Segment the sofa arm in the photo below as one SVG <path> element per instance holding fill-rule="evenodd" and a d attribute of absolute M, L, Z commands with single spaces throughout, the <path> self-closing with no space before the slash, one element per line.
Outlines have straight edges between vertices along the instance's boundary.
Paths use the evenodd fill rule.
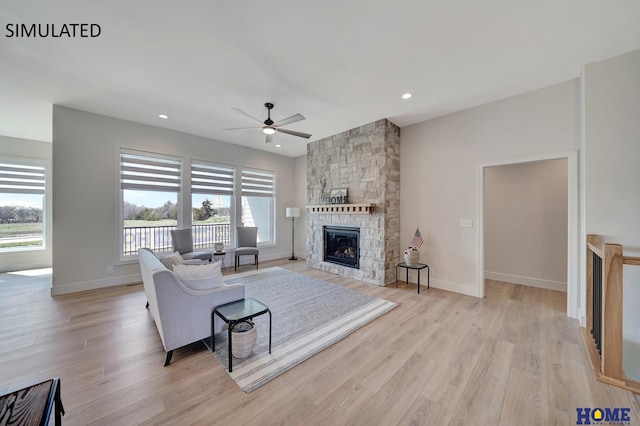
<path fill-rule="evenodd" d="M 156 273 L 154 277 L 157 297 L 160 329 L 163 336 L 163 341 L 166 352 L 211 336 L 211 315 L 215 307 L 230 302 L 243 299 L 245 295 L 245 287 L 240 284 L 223 286 L 207 290 L 194 290 L 187 287 L 171 273 Z M 216 332 L 220 331 L 223 325 L 216 321 Z"/>

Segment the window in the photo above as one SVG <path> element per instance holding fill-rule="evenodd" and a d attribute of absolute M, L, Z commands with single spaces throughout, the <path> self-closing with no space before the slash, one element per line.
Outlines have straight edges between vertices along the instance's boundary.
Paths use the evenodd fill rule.
<path fill-rule="evenodd" d="M 258 244 L 275 243 L 274 209 L 275 207 L 275 173 L 273 172 L 250 169 L 243 169 L 241 181 L 242 193 L 242 216 L 241 220 L 244 226 L 254 226 L 258 227 Z"/>
<path fill-rule="evenodd" d="M 191 166 L 192 225 L 194 248 L 213 247 L 215 243 L 223 243 L 226 248 L 231 245 L 235 221 L 234 195 L 235 179 L 235 169 L 231 166 L 210 163 L 203 161 L 193 160 Z"/>
<path fill-rule="evenodd" d="M 137 250 L 142 247 L 150 248 L 157 252 L 170 251 L 172 248 L 170 231 L 176 228 L 178 221 L 178 207 L 181 179 L 181 161 L 177 158 L 155 154 L 122 149 L 120 153 L 120 177 L 122 230 L 121 259 L 137 255 Z"/>
<path fill-rule="evenodd" d="M 44 218 L 45 214 L 45 183 L 46 171 L 44 165 L 13 160 L 0 160 L 0 251 L 19 251 L 45 248 Z"/>

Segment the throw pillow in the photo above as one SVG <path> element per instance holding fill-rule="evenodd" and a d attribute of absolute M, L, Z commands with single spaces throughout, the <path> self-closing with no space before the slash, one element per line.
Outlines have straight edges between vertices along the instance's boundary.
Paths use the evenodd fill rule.
<path fill-rule="evenodd" d="M 173 270 L 175 265 L 178 265 L 183 263 L 184 261 L 179 252 L 177 251 L 171 254 L 160 258 L 160 260 L 165 267 L 170 270 Z"/>
<path fill-rule="evenodd" d="M 221 261 L 203 265 L 185 265 L 183 264 L 174 266 L 174 274 L 188 287 L 195 290 L 205 290 L 223 286 L 224 283 L 221 271 Z"/>

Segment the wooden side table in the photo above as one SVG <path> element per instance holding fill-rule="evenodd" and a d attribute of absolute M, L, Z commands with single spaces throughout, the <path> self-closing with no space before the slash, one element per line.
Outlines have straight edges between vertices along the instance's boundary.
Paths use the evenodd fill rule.
<path fill-rule="evenodd" d="M 417 287 L 418 295 L 420 292 L 420 273 L 422 269 L 426 268 L 428 274 L 427 278 L 427 282 L 428 290 L 430 287 L 430 273 L 429 266 L 426 264 L 419 263 L 414 266 L 410 266 L 404 262 L 400 262 L 396 267 L 396 288 L 398 288 L 398 268 L 406 268 L 406 281 L 408 285 L 409 269 L 417 270 L 418 278 Z"/>
<path fill-rule="evenodd" d="M 10 425 L 48 425 L 53 408 L 56 426 L 61 425 L 61 416 L 65 414 L 60 395 L 60 381 L 57 377 L 49 380 L 18 390 L 0 397 L 0 423 Z"/>

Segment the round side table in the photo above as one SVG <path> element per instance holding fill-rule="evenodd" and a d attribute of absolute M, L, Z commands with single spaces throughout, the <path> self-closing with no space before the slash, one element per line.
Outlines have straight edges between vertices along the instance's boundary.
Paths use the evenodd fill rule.
<path fill-rule="evenodd" d="M 213 251 L 212 254 L 213 260 L 216 261 L 220 261 L 222 262 L 221 267 L 222 270 L 226 270 L 225 263 L 224 265 L 224 261 L 226 254 L 226 252 L 224 251 L 219 252 Z"/>

